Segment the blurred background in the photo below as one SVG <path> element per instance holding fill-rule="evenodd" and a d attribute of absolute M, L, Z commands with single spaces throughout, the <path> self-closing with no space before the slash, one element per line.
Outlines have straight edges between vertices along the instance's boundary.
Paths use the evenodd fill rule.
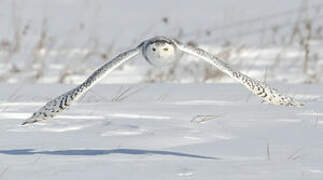
<path fill-rule="evenodd" d="M 157 35 L 163 35 L 180 40 L 191 45 L 201 47 L 225 59 L 229 64 L 253 77 L 263 81 L 271 81 L 289 83 L 318 83 L 323 81 L 323 55 L 322 51 L 323 21 L 323 2 L 319 0 L 273 0 L 269 1 L 249 0 L 205 0 L 197 1 L 191 0 L 135 1 L 113 0 L 27 0 L 0 0 L 0 82 L 11 83 L 62 83 L 69 84 L 80 83 L 93 71 L 98 67 L 123 51 L 136 46 L 142 41 Z M 169 67 L 157 68 L 151 67 L 141 56 L 124 65 L 113 72 L 100 83 L 173 82 L 178 83 L 207 82 L 232 82 L 225 75 L 194 57 L 184 56 L 179 62 Z"/>

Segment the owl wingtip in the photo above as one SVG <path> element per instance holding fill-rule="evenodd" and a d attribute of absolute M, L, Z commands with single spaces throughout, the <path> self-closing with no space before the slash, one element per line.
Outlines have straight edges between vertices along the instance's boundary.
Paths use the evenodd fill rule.
<path fill-rule="evenodd" d="M 35 119 L 31 117 L 32 118 L 29 118 L 22 122 L 21 125 L 25 125 L 35 123 L 39 121 L 40 120 Z"/>
<path fill-rule="evenodd" d="M 20 124 L 23 125 L 29 124 L 29 122 L 25 121 Z"/>
<path fill-rule="evenodd" d="M 294 101 L 289 103 L 287 106 L 301 108 L 305 106 L 306 105 L 295 100 Z"/>

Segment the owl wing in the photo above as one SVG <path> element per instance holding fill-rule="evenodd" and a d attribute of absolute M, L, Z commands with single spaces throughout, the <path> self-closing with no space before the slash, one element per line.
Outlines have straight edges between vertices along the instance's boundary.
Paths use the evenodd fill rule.
<path fill-rule="evenodd" d="M 246 75 L 240 72 L 234 70 L 227 64 L 218 57 L 211 54 L 202 49 L 185 45 L 178 42 L 175 42 L 180 50 L 191 55 L 193 55 L 202 59 L 216 67 L 220 70 L 239 82 L 246 87 L 254 94 L 261 98 L 265 101 L 275 105 L 289 106 L 294 107 L 300 107 L 304 105 L 300 103 L 293 98 L 282 94 L 276 89 L 270 87 L 264 83 L 253 79 Z"/>
<path fill-rule="evenodd" d="M 48 102 L 36 112 L 32 114 L 32 116 L 24 121 L 21 125 L 47 120 L 53 117 L 70 106 L 79 98 L 83 95 L 92 87 L 109 73 L 116 68 L 125 62 L 136 56 L 140 53 L 140 47 L 138 47 L 122 53 L 103 65 L 91 74 L 83 83 L 63 94 L 53 99 Z"/>

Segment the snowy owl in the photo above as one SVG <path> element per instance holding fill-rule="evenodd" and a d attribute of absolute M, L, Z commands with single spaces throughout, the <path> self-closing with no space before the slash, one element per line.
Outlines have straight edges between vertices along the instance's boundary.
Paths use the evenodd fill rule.
<path fill-rule="evenodd" d="M 225 73 L 246 87 L 253 93 L 261 98 L 265 101 L 275 105 L 299 107 L 304 105 L 299 103 L 291 97 L 283 95 L 277 90 L 268 86 L 265 83 L 255 80 L 244 74 L 234 70 L 227 64 L 223 62 L 220 58 L 209 53 L 202 49 L 185 45 L 179 41 L 162 36 L 158 36 L 144 41 L 134 48 L 122 53 L 103 65 L 91 74 L 83 83 L 63 94 L 51 100 L 42 107 L 29 118 L 22 123 L 22 125 L 47 120 L 53 117 L 70 106 L 74 102 L 87 92 L 87 91 L 110 72 L 122 64 L 141 53 L 149 63 L 155 66 L 161 66 L 171 64 L 185 53 L 195 56 L 209 63 Z"/>

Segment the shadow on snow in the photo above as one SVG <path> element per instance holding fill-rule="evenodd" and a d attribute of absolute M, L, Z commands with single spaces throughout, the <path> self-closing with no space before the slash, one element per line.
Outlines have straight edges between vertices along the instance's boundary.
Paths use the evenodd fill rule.
<path fill-rule="evenodd" d="M 91 149 L 78 149 L 64 150 L 42 151 L 37 151 L 33 149 L 14 149 L 12 150 L 0 150 L 0 154 L 13 155 L 33 155 L 37 154 L 58 155 L 75 155 L 92 156 L 101 155 L 118 154 L 139 155 L 147 154 L 160 155 L 165 155 L 176 156 L 193 158 L 208 159 L 218 160 L 220 158 L 208 156 L 204 156 L 192 154 L 176 152 L 168 151 L 153 150 L 131 149 L 113 149 L 109 150 Z"/>

